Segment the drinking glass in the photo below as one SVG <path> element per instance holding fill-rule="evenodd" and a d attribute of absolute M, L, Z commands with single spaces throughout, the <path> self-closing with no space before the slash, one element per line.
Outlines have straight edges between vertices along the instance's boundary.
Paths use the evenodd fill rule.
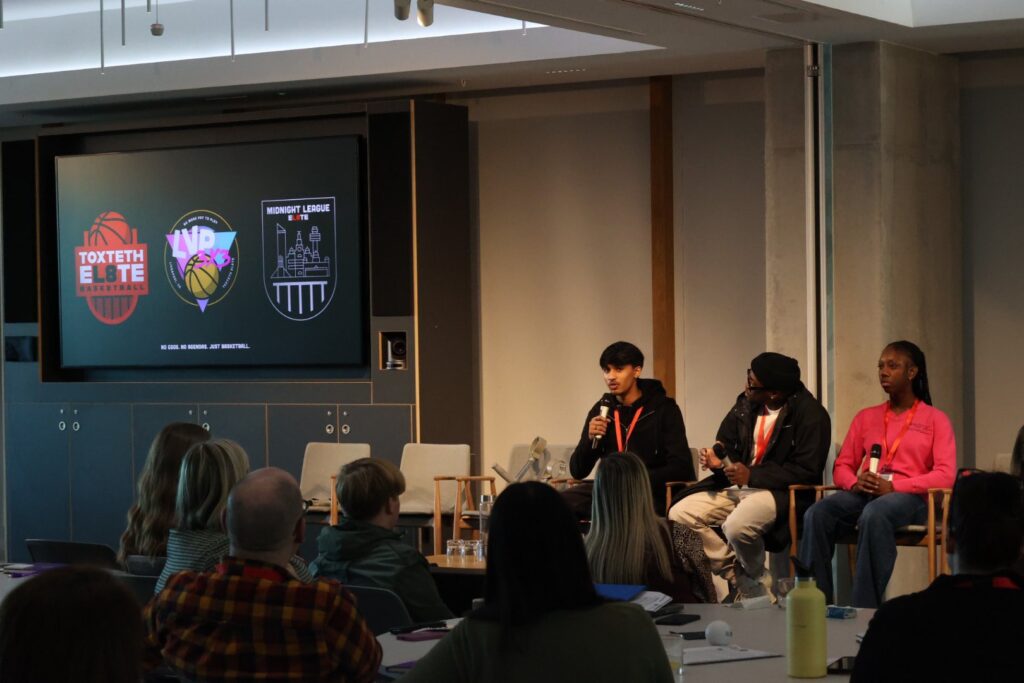
<path fill-rule="evenodd" d="M 661 639 L 673 676 L 678 682 L 684 674 L 683 657 L 684 640 L 681 636 L 662 633 Z"/>

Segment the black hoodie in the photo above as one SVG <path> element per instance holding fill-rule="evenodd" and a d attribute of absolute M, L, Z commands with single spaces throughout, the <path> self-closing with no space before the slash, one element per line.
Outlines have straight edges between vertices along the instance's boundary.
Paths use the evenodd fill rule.
<path fill-rule="evenodd" d="M 615 410 L 619 412 L 622 437 L 625 442 L 629 425 L 638 409 L 643 408 L 632 434 L 624 445 L 624 450 L 636 454 L 647 466 L 656 505 L 665 496 L 665 483 L 669 481 L 692 481 L 696 480 L 681 411 L 673 398 L 668 397 L 660 380 L 642 378 L 637 380 L 642 395 L 632 406 L 618 405 L 609 416 L 612 421 L 606 434 L 598 443 L 597 448 L 591 448 L 591 439 L 588 435 L 588 426 L 591 419 L 599 413 L 600 401 L 591 408 L 584 422 L 581 438 L 570 459 L 570 472 L 574 478 L 581 479 L 586 477 L 601 457 L 618 451 L 614 418 Z"/>

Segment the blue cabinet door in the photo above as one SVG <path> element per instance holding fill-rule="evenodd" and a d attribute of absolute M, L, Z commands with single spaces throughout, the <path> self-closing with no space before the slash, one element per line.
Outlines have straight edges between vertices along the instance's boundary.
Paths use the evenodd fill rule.
<path fill-rule="evenodd" d="M 27 404 L 11 403 L 7 405 L 6 448 L 7 557 L 9 561 L 26 562 L 30 560 L 24 541 L 27 537 L 70 541 L 70 495 L 68 471 L 68 454 L 70 427 L 70 410 L 68 406 L 55 404 Z"/>
<path fill-rule="evenodd" d="M 308 442 L 338 442 L 337 405 L 283 405 L 277 404 L 267 406 L 267 440 L 269 465 L 285 469 L 299 480 L 305 448 Z"/>
<path fill-rule="evenodd" d="M 132 461 L 132 410 L 129 404 L 80 404 L 72 406 L 70 448 L 71 537 L 74 541 L 106 544 L 117 550 L 120 537 L 126 525 L 126 517 L 133 500 Z"/>
<path fill-rule="evenodd" d="M 412 441 L 412 405 L 390 405 L 339 405 L 339 438 L 340 442 L 359 443 L 370 443 L 372 457 L 387 459 L 396 465 L 400 464 L 402 451 L 406 443 Z"/>
<path fill-rule="evenodd" d="M 233 440 L 240 444 L 249 456 L 250 470 L 267 466 L 266 406 L 262 404 L 230 405 L 225 404 L 204 404 L 199 406 L 199 422 L 209 430 L 214 438 L 225 438 Z"/>
<path fill-rule="evenodd" d="M 153 440 L 166 425 L 176 422 L 198 423 L 198 410 L 196 404 L 134 404 L 132 408 L 132 435 L 133 469 L 133 501 L 137 496 L 137 484 L 148 455 Z"/>

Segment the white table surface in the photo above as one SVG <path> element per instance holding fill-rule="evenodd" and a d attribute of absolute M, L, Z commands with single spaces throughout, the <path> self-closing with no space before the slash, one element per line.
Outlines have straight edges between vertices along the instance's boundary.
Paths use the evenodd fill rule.
<path fill-rule="evenodd" d="M 784 609 L 773 607 L 757 610 L 744 610 L 722 605 L 687 604 L 684 612 L 701 615 L 702 619 L 682 626 L 658 626 L 660 632 L 702 630 L 712 621 L 720 619 L 729 623 L 733 631 L 733 644 L 748 648 L 777 653 L 784 656 L 765 659 L 687 666 L 684 676 L 685 683 L 700 683 L 704 681 L 728 681 L 732 683 L 769 683 L 773 681 L 806 680 L 789 678 L 786 674 L 786 633 Z M 856 655 L 859 647 L 855 634 L 865 632 L 874 610 L 860 609 L 855 619 L 841 620 L 826 619 L 828 661 L 847 655 Z M 425 655 L 438 641 L 405 642 L 397 640 L 392 634 L 383 634 L 377 638 L 383 649 L 382 667 L 418 659 Z M 698 647 L 707 646 L 705 639 L 685 642 L 684 647 Z M 850 679 L 848 675 L 828 676 L 825 680 L 841 681 Z M 459 620 L 450 620 L 448 624 L 453 625 Z"/>

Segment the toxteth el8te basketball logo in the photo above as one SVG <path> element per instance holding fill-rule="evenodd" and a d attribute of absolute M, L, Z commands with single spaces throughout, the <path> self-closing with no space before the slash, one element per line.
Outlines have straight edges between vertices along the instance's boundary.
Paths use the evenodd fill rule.
<path fill-rule="evenodd" d="M 165 255 L 168 279 L 179 298 L 205 312 L 208 306 L 215 304 L 226 296 L 237 278 L 238 248 L 235 232 L 223 217 L 211 211 L 192 211 L 178 220 L 167 236 Z"/>
<path fill-rule="evenodd" d="M 84 234 L 84 246 L 75 248 L 76 284 L 76 295 L 86 298 L 90 310 L 97 319 L 106 324 L 117 325 L 128 319 L 136 309 L 139 297 L 148 293 L 147 245 L 139 242 L 136 228 L 130 227 L 124 216 L 116 212 L 106 211 L 97 217 L 90 228 Z"/>

